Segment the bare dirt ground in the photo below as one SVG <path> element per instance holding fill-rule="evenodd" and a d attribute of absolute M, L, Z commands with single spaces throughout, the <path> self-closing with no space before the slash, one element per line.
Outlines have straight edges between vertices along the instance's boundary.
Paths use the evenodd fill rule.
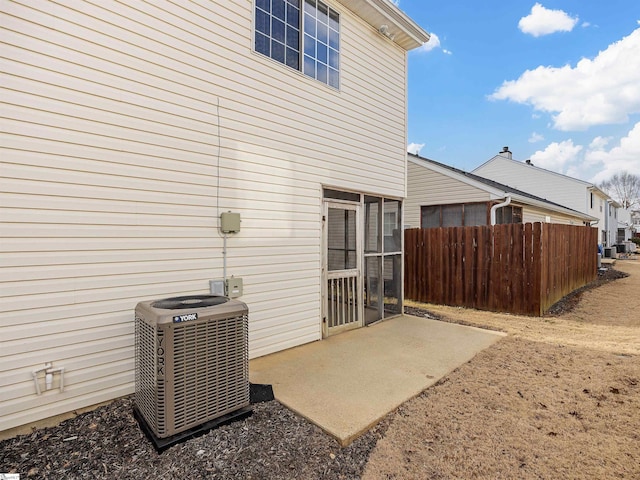
<path fill-rule="evenodd" d="M 640 478 L 640 260 L 618 261 L 616 268 L 631 276 L 582 293 L 575 308 L 558 316 L 534 318 L 431 305 L 413 305 L 445 320 L 505 331 L 508 336 L 390 415 L 386 432 L 371 454 L 362 478 L 367 480 L 386 479 L 581 479 Z"/>

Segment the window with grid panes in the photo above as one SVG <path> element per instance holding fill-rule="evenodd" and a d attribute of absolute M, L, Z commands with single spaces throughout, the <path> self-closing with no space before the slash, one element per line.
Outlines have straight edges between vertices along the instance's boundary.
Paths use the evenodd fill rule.
<path fill-rule="evenodd" d="M 255 0 L 255 50 L 277 61 L 302 72 L 306 75 L 335 88 L 339 88 L 340 34 L 339 14 L 326 4 L 318 0 Z"/>
<path fill-rule="evenodd" d="M 443 205 L 421 206 L 421 228 L 431 228 L 461 226 L 479 226 L 488 224 L 490 206 L 485 202 L 473 203 Z"/>

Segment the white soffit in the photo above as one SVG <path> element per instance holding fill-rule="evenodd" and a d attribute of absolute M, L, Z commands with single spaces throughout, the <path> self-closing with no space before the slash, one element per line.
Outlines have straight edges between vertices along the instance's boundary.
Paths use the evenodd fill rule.
<path fill-rule="evenodd" d="M 386 33 L 389 38 L 392 38 L 395 43 L 402 47 L 407 51 L 421 46 L 429 40 L 430 35 L 396 6 L 392 4 L 389 0 L 336 0 L 379 31 L 384 24 L 386 27 Z"/>

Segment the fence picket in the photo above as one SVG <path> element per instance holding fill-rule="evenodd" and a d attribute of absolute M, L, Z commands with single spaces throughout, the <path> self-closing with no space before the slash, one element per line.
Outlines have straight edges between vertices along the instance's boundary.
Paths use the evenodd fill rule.
<path fill-rule="evenodd" d="M 598 230 L 590 227 L 534 223 L 490 226 L 423 229 L 409 229 L 405 231 L 405 295 L 407 299 L 430 303 L 456 305 L 488 310 L 539 316 L 549 309 L 551 305 L 570 292 L 595 279 L 596 270 Z"/>

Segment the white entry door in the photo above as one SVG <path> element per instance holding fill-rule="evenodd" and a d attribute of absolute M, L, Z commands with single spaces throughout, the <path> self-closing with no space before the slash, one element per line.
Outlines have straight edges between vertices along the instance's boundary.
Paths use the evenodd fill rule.
<path fill-rule="evenodd" d="M 324 337 L 362 326 L 363 311 L 362 296 L 362 231 L 359 205 L 336 202 L 325 202 L 323 227 L 325 251 L 323 266 L 324 290 L 323 335 Z"/>

